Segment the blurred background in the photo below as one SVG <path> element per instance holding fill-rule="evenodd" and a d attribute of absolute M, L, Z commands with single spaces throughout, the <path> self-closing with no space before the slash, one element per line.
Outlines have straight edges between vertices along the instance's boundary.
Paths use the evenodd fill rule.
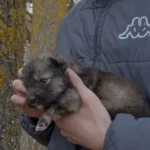
<path fill-rule="evenodd" d="M 20 111 L 15 105 L 10 102 L 10 98 L 13 92 L 11 86 L 12 81 L 17 77 L 17 73 L 18 69 L 32 57 L 39 54 L 44 53 L 51 53 L 55 47 L 56 39 L 56 34 L 60 24 L 62 20 L 65 15 L 74 5 L 81 0 L 0 0 L 0 150 L 46 150 L 46 148 L 40 145 L 24 132 L 20 126 L 19 121 L 19 117 Z"/>

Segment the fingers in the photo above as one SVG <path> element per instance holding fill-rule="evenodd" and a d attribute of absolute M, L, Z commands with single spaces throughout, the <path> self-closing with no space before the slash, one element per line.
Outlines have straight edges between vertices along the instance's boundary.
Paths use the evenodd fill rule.
<path fill-rule="evenodd" d="M 45 110 L 39 110 L 35 108 L 31 108 L 29 107 L 25 98 L 17 95 L 13 95 L 11 98 L 11 101 L 17 105 L 22 111 L 31 117 L 40 118 L 45 112 Z"/>
<path fill-rule="evenodd" d="M 66 131 L 61 129 L 61 135 L 67 138 L 68 141 L 74 144 L 80 143 L 76 141 L 78 141 L 79 140 L 75 137 L 74 137 L 72 133 Z"/>
<path fill-rule="evenodd" d="M 61 118 L 62 119 L 56 120 L 55 121 L 55 122 L 59 128 L 63 129 L 61 130 L 66 130 L 66 126 L 63 125 L 67 124 L 67 126 L 70 126 L 70 122 L 73 123 L 71 122 L 75 122 L 73 121 L 77 118 L 75 118 L 75 114 L 70 114 L 66 116 Z M 71 116 L 74 115 L 74 117 Z M 63 127 L 65 128 L 62 128 Z"/>
<path fill-rule="evenodd" d="M 73 144 L 78 144 L 79 146 L 79 142 L 78 142 L 72 138 L 67 138 L 67 141 Z"/>
<path fill-rule="evenodd" d="M 14 90 L 14 93 L 16 94 L 12 95 L 11 100 L 11 101 L 17 105 L 21 106 L 25 106 L 26 104 L 26 90 L 21 81 L 17 79 L 13 81 L 12 86 Z"/>
<path fill-rule="evenodd" d="M 85 106 L 90 106 L 92 102 L 93 105 L 93 98 L 95 101 L 96 99 L 99 104 L 100 102 L 100 101 L 98 97 L 89 89 L 86 87 L 80 78 L 75 72 L 70 69 L 67 69 L 66 71 L 73 86 L 76 90 L 79 95 L 79 97 L 80 97 L 82 101 Z"/>
<path fill-rule="evenodd" d="M 17 79 L 12 82 L 12 86 L 14 90 L 17 94 L 21 94 L 25 95 L 27 91 L 26 90 L 21 81 Z"/>
<path fill-rule="evenodd" d="M 66 71 L 71 82 L 73 86 L 77 91 L 79 95 L 79 96 L 83 98 L 84 95 L 85 97 L 85 95 L 89 90 L 88 89 L 84 84 L 80 78 L 74 71 L 69 68 L 66 70 Z"/>
<path fill-rule="evenodd" d="M 21 107 L 24 107 L 26 104 L 26 99 L 23 97 L 16 95 L 12 95 L 11 100 L 12 102 Z"/>
<path fill-rule="evenodd" d="M 61 132 L 62 136 L 67 137 L 68 135 L 66 131 L 61 129 Z"/>

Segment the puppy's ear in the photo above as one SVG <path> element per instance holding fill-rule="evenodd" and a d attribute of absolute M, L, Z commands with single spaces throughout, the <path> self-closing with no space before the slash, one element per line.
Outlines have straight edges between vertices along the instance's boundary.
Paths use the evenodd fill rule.
<path fill-rule="evenodd" d="M 34 58 L 30 59 L 23 67 L 22 72 L 22 77 L 28 77 L 28 76 L 33 74 L 35 66 L 35 64 L 38 58 Z"/>
<path fill-rule="evenodd" d="M 74 72 L 80 76 L 83 76 L 89 74 L 91 70 L 91 68 L 87 66 L 86 65 L 79 62 L 79 61 L 67 59 L 60 59 L 60 60 L 53 58 L 48 58 L 48 59 L 50 63 L 50 65 L 52 65 L 57 68 L 62 69 L 64 71 L 66 71 L 67 68 L 69 68 L 73 70 Z"/>
<path fill-rule="evenodd" d="M 54 58 L 48 57 L 50 58 L 47 58 L 49 62 L 49 64 L 57 68 L 62 68 L 64 64 L 64 63 Z"/>
<path fill-rule="evenodd" d="M 86 66 L 86 65 L 81 63 L 77 61 L 73 61 L 70 66 L 70 67 L 74 72 L 80 76 L 88 75 L 90 73 L 91 69 L 90 67 Z"/>

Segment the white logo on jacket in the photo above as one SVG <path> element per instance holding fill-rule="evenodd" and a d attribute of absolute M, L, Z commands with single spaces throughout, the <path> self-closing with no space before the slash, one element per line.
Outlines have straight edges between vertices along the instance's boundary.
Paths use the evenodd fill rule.
<path fill-rule="evenodd" d="M 145 16 L 141 17 L 137 17 L 133 18 L 131 24 L 127 25 L 126 30 L 121 34 L 119 36 L 120 39 L 128 39 L 130 37 L 134 39 L 137 38 L 143 38 L 147 36 L 150 36 L 150 25 L 148 21 L 148 18 Z"/>

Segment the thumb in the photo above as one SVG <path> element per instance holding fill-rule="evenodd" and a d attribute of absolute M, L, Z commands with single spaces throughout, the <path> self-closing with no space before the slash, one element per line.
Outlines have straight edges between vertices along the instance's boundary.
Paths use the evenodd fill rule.
<path fill-rule="evenodd" d="M 86 87 L 80 78 L 74 71 L 69 68 L 66 70 L 66 72 L 68 76 L 70 81 L 71 81 L 72 85 L 75 89 L 79 95 L 81 99 L 85 99 L 86 93 L 89 92 L 88 88 Z"/>

